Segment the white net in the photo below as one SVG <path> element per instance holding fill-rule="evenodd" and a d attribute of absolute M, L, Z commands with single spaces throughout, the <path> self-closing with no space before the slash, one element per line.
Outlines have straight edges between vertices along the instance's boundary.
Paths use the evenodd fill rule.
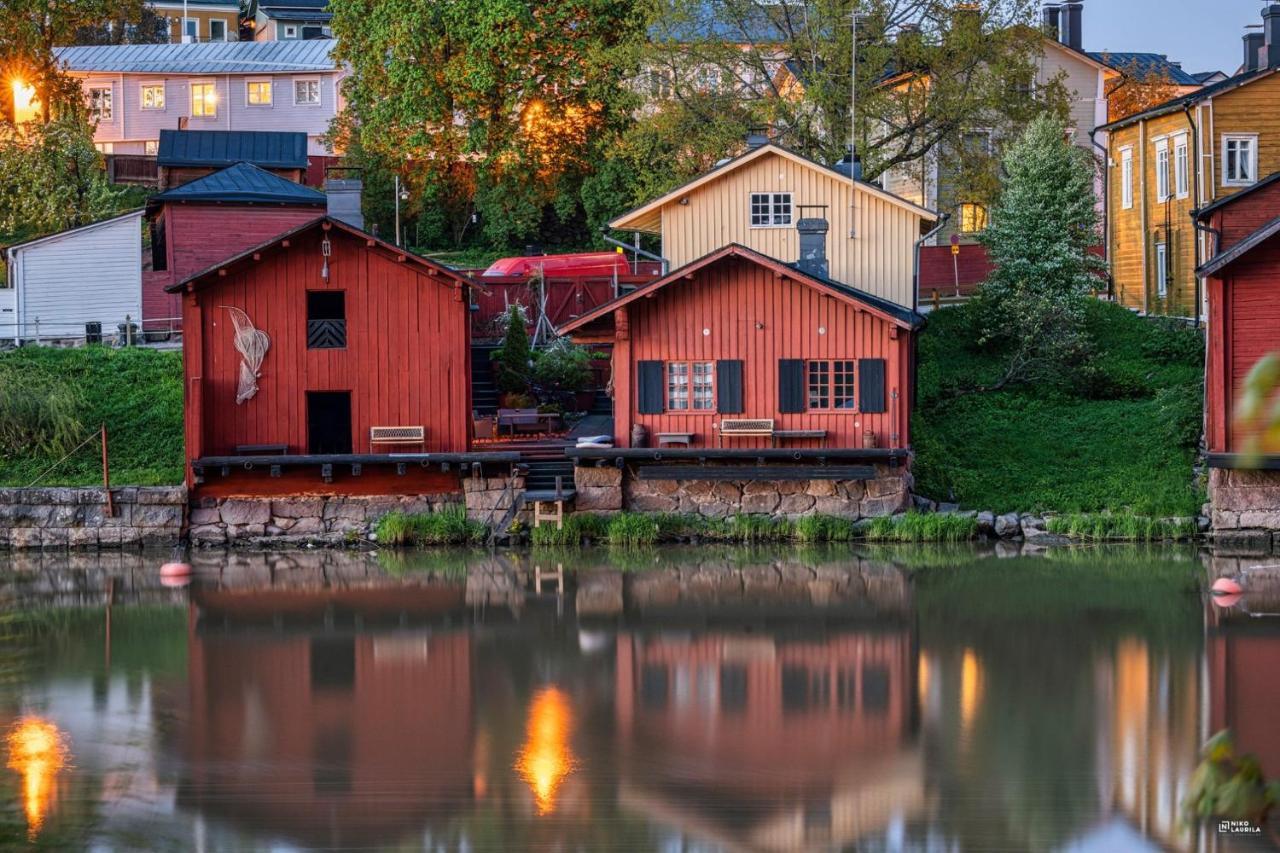
<path fill-rule="evenodd" d="M 270 338 L 266 333 L 255 328 L 248 316 L 243 310 L 228 306 L 222 306 L 230 313 L 234 329 L 234 346 L 243 359 L 241 364 L 236 399 L 237 404 L 241 404 L 252 398 L 257 393 L 261 365 L 270 345 Z"/>

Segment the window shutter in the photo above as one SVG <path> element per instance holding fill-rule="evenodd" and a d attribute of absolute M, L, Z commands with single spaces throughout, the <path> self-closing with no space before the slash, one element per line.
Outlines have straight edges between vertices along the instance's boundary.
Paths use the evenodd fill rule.
<path fill-rule="evenodd" d="M 884 359 L 872 358 L 859 359 L 858 367 L 859 381 L 859 410 L 863 413 L 882 413 L 886 411 L 886 390 L 885 385 L 886 363 Z"/>
<path fill-rule="evenodd" d="M 721 414 L 740 414 L 744 412 L 743 399 L 743 362 L 739 360 L 723 360 L 716 362 L 717 403 L 717 411 Z"/>
<path fill-rule="evenodd" d="M 660 361 L 639 361 L 638 368 L 637 410 L 641 414 L 661 414 L 664 410 L 664 380 L 663 369 L 664 363 Z"/>
<path fill-rule="evenodd" d="M 782 359 L 778 361 L 779 369 L 779 413 L 801 413 L 805 411 L 805 390 L 804 361 L 800 359 Z"/>

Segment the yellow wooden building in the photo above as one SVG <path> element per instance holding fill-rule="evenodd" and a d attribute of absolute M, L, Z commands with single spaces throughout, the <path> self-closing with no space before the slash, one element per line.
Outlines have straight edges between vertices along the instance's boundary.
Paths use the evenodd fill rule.
<path fill-rule="evenodd" d="M 826 248 L 830 278 L 909 308 L 914 306 L 913 281 L 916 244 L 939 218 L 934 212 L 839 171 L 768 142 L 755 147 L 698 178 L 609 222 L 612 229 L 661 235 L 661 255 L 673 270 L 735 242 L 775 259 L 789 262 L 799 259 L 798 220 L 808 216 L 824 218 L 830 223 Z"/>
<path fill-rule="evenodd" d="M 1214 235 L 1195 229 L 1191 211 L 1246 188 L 1280 169 L 1280 68 L 1266 65 L 1264 57 L 1237 75 L 1098 129 L 1107 132 L 1107 245 L 1115 296 L 1121 304 L 1144 313 L 1193 318 L 1204 317 L 1202 291 L 1194 270 L 1215 252 Z"/>
<path fill-rule="evenodd" d="M 180 0 L 151 0 L 150 4 L 158 15 L 167 19 L 169 24 L 169 40 L 176 43 L 183 41 L 184 21 L 187 39 L 196 42 L 207 42 L 236 41 L 239 37 L 240 4 L 234 0 L 188 0 L 185 4 Z"/>

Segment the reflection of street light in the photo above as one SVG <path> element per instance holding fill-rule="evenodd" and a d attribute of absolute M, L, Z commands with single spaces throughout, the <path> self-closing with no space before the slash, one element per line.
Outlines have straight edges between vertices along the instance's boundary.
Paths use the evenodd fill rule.
<path fill-rule="evenodd" d="M 400 205 L 402 201 L 407 202 L 410 196 L 407 188 L 402 187 L 398 174 L 394 176 L 395 196 L 395 242 L 397 246 L 402 246 L 400 218 Z"/>

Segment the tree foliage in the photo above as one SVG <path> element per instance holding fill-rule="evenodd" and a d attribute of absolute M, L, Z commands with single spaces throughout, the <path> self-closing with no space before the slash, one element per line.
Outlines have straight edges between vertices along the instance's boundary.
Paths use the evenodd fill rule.
<path fill-rule="evenodd" d="M 513 302 L 506 314 L 506 327 L 502 344 L 493 354 L 493 363 L 497 385 L 500 391 L 510 394 L 528 394 L 530 387 L 529 381 L 533 364 L 533 355 L 527 331 L 528 318 L 522 305 Z"/>
<path fill-rule="evenodd" d="M 1145 111 L 1178 96 L 1178 87 L 1164 69 L 1156 67 L 1143 68 L 1135 62 L 1114 66 L 1121 74 L 1107 84 L 1108 121 L 1117 121 Z M 1110 56 L 1104 55 L 1102 60 L 1110 66 Z"/>
<path fill-rule="evenodd" d="M 992 212 L 991 223 L 981 238 L 995 270 L 979 290 L 980 315 L 985 319 L 984 339 L 1000 345 L 1007 356 L 1004 374 L 993 387 L 1033 380 L 1057 381 L 1066 377 L 1071 369 L 1081 367 L 1089 346 L 1084 327 L 1084 302 L 1105 265 L 1090 249 L 1100 241 L 1099 221 L 1093 189 L 1095 163 L 1087 153 L 1067 142 L 1063 127 L 1049 117 L 1038 118 L 1008 151 L 1000 198 Z"/>
<path fill-rule="evenodd" d="M 112 17 L 78 29 L 72 43 L 82 45 L 152 44 L 168 42 L 170 36 L 170 20 L 149 5 L 144 5 L 137 14 L 130 4 L 118 10 Z"/>

